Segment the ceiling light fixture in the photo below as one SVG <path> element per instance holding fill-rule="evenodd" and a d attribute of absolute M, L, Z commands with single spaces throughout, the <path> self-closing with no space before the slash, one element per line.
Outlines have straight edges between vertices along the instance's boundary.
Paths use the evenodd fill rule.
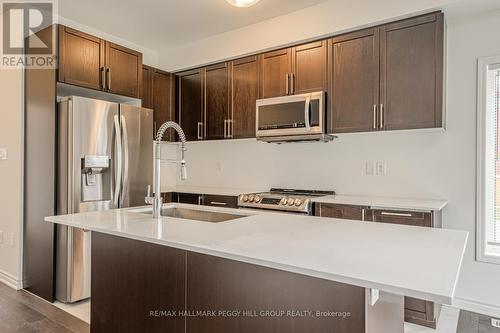
<path fill-rule="evenodd" d="M 239 7 L 249 7 L 254 5 L 261 0 L 225 0 L 229 3 L 234 6 Z"/>

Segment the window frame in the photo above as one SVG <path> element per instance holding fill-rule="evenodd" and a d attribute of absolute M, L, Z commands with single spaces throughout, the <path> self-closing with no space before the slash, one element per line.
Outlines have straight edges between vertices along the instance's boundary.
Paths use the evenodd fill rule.
<path fill-rule="evenodd" d="M 485 182 L 486 152 L 486 125 L 487 91 L 488 85 L 487 81 L 488 75 L 488 66 L 495 64 L 500 64 L 500 55 L 494 55 L 496 56 L 482 57 L 478 59 L 477 74 L 477 153 L 476 151 L 477 167 L 476 174 L 477 178 L 476 182 L 477 187 L 476 192 L 476 260 L 487 263 L 500 264 L 500 256 L 494 256 L 486 254 L 486 245 L 487 239 L 486 235 L 485 206 L 484 190 L 486 186 Z"/>

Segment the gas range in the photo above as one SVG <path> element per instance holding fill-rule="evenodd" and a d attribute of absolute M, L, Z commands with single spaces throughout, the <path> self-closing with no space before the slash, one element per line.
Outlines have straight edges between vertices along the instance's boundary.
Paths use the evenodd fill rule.
<path fill-rule="evenodd" d="M 282 211 L 299 213 L 312 215 L 312 199 L 318 197 L 329 195 L 334 195 L 335 191 L 320 191 L 308 190 L 282 189 L 272 188 L 269 192 L 242 194 L 238 198 L 238 206 L 246 208 L 262 209 Z"/>

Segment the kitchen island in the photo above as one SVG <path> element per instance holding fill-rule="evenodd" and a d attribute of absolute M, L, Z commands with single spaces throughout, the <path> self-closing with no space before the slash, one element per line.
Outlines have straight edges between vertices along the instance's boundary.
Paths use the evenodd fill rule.
<path fill-rule="evenodd" d="M 149 208 L 134 208 L 49 217 L 45 221 L 81 228 L 92 231 L 91 331 L 95 333 L 116 330 L 123 332 L 385 332 L 403 332 L 403 295 L 446 304 L 452 303 L 467 238 L 466 232 L 334 219 L 276 213 L 174 204 L 167 204 L 164 209 L 186 209 L 241 215 L 234 219 L 217 223 L 166 216 L 156 220 L 151 217 Z"/>

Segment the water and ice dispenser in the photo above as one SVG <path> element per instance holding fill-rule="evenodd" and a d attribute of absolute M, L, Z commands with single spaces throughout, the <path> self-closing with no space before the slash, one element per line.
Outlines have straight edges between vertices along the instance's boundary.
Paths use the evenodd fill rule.
<path fill-rule="evenodd" d="M 111 199 L 111 178 L 110 157 L 105 155 L 85 155 L 81 160 L 81 202 L 110 201 Z"/>

